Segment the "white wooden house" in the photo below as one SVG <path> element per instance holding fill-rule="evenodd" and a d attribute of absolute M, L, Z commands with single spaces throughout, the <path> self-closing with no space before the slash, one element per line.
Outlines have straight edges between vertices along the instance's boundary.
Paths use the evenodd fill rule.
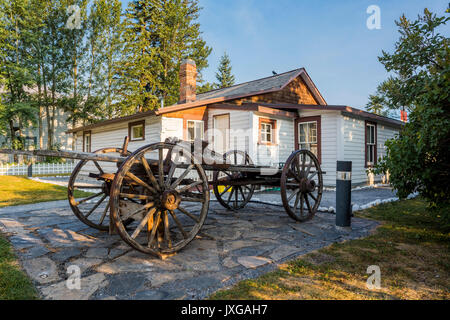
<path fill-rule="evenodd" d="M 328 105 L 314 84 L 304 68 L 241 84 L 196 95 L 196 69 L 194 60 L 185 60 L 180 69 L 180 102 L 176 105 L 161 108 L 157 110 L 127 116 L 69 130 L 76 139 L 76 151 L 92 151 L 106 147 L 121 147 L 125 136 L 130 136 L 129 150 L 134 150 L 141 146 L 162 141 L 169 137 L 191 140 L 199 138 L 210 141 L 210 147 L 221 153 L 233 149 L 247 150 L 255 164 L 277 166 L 285 161 L 293 151 L 301 148 L 308 149 L 315 153 L 319 159 L 323 170 L 327 172 L 324 178 L 324 184 L 329 187 L 336 184 L 336 160 L 347 160 L 353 162 L 352 184 L 366 184 L 381 180 L 383 177 L 369 177 L 366 170 L 385 154 L 385 141 L 395 136 L 402 127 L 402 122 L 346 106 Z"/>

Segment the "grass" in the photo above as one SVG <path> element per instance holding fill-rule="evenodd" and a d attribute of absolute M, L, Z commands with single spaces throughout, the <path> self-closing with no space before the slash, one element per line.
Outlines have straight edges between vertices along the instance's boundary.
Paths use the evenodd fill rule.
<path fill-rule="evenodd" d="M 38 297 L 36 290 L 31 281 L 21 269 L 9 243 L 0 234 L 0 300 L 24 300 L 37 299 Z"/>
<path fill-rule="evenodd" d="M 422 199 L 415 199 L 385 204 L 357 213 L 361 217 L 378 220 L 381 224 L 374 233 L 367 238 L 337 243 L 280 266 L 277 270 L 252 280 L 241 281 L 232 288 L 216 292 L 209 299 L 419 299 L 450 299 L 450 237 L 448 224 L 444 222 L 445 210 L 440 214 L 430 211 Z M 365 285 L 369 276 L 366 272 L 369 265 L 378 265 L 381 270 L 381 289 L 369 290 Z"/>
<path fill-rule="evenodd" d="M 43 183 L 31 180 L 24 177 L 12 176 L 0 176 L 0 207 L 19 205 L 50 201 L 67 199 L 67 188 L 65 187 Z M 74 195 L 77 197 L 81 197 L 89 195 L 89 193 L 76 190 Z"/>

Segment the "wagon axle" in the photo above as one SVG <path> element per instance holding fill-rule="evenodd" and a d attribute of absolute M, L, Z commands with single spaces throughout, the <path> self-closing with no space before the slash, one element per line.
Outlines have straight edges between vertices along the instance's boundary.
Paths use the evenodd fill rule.
<path fill-rule="evenodd" d="M 0 150 L 0 153 L 24 154 L 34 156 L 58 156 L 80 160 L 71 174 L 68 185 L 68 198 L 72 211 L 86 225 L 104 231 L 117 231 L 121 238 L 132 247 L 142 252 L 162 257 L 175 253 L 189 244 L 199 233 L 205 221 L 209 207 L 210 185 L 218 202 L 228 210 L 239 210 L 245 207 L 251 199 L 257 186 L 280 187 L 282 203 L 288 215 L 297 221 L 303 222 L 312 218 L 319 207 L 323 190 L 322 172 L 318 159 L 309 150 L 294 151 L 284 164 L 283 168 L 259 166 L 254 165 L 248 153 L 234 149 L 222 155 L 208 151 L 214 159 L 203 159 L 201 163 L 194 155 L 194 145 L 174 139 L 145 146 L 132 153 L 127 150 L 128 139 L 125 139 L 124 147 L 120 148 L 104 148 L 93 153 L 61 152 L 42 150 L 30 151 Z M 75 189 L 92 193 L 82 199 L 75 199 Z M 214 172 L 212 181 L 208 181 L 205 170 Z M 205 150 L 208 144 L 205 142 L 201 144 Z"/>

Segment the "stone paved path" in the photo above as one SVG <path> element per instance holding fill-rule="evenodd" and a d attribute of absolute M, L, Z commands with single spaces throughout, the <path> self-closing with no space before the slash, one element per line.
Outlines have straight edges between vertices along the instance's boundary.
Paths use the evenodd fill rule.
<path fill-rule="evenodd" d="M 294 223 L 280 207 L 249 203 L 247 208 L 237 213 L 226 211 L 215 202 L 211 202 L 208 218 L 198 238 L 178 254 L 163 261 L 134 251 L 121 241 L 119 235 L 112 236 L 88 227 L 78 221 L 65 201 L 23 206 L 0 208 L 0 231 L 6 234 L 18 254 L 23 267 L 33 280 L 44 299 L 202 299 L 220 288 L 229 286 L 242 279 L 252 278 L 275 268 L 279 263 L 336 242 L 366 236 L 375 228 L 377 222 L 354 218 L 351 232 L 337 232 L 334 227 L 335 216 L 327 213 L 318 213 L 313 220 L 302 224 Z M 67 267 L 77 265 L 81 270 L 81 290 L 69 290 L 66 285 Z"/>

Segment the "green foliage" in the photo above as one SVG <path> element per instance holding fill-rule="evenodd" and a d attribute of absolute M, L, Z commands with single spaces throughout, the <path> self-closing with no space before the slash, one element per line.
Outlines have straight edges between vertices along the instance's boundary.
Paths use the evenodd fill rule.
<path fill-rule="evenodd" d="M 378 87 L 378 97 L 370 100 L 378 104 L 391 109 L 404 107 L 410 111 L 409 121 L 405 126 L 397 139 L 387 142 L 387 156 L 379 162 L 374 171 L 378 173 L 389 171 L 391 183 L 402 199 L 412 192 L 418 191 L 429 201 L 430 206 L 443 206 L 449 203 L 450 185 L 450 114 L 449 106 L 450 90 L 450 58 L 449 39 L 438 33 L 438 27 L 446 24 L 450 18 L 438 17 L 425 9 L 423 16 L 419 16 L 413 23 L 402 16 L 397 24 L 401 35 L 395 46 L 395 53 L 389 54 L 383 51 L 383 55 L 379 59 L 388 72 L 395 74 Z"/>
<path fill-rule="evenodd" d="M 235 78 L 232 72 L 231 60 L 230 59 L 226 52 L 225 52 L 223 56 L 221 58 L 217 73 L 216 74 L 216 78 L 218 82 L 218 88 L 224 88 L 232 86 L 235 84 Z"/>
<path fill-rule="evenodd" d="M 199 74 L 208 65 L 207 58 L 211 51 L 201 36 L 200 26 L 197 21 L 199 16 L 200 8 L 197 0 L 155 0 L 137 1 L 130 2 L 125 17 L 125 28 L 123 36 L 124 48 L 121 62 L 118 66 L 118 73 L 120 80 L 120 106 L 123 114 L 131 113 L 153 109 L 159 107 L 160 98 L 164 99 L 166 106 L 176 103 L 179 98 L 179 68 L 182 60 L 189 58 L 195 60 Z"/>

